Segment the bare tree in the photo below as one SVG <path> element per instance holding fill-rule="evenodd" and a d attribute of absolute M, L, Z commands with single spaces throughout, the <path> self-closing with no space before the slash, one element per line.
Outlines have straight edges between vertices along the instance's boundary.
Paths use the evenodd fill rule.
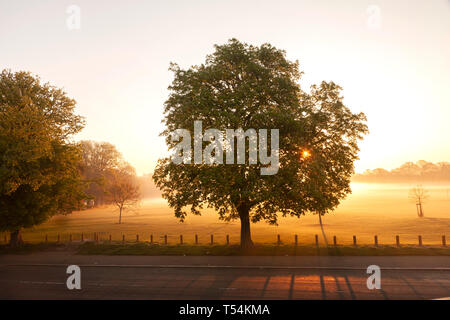
<path fill-rule="evenodd" d="M 409 190 L 409 198 L 415 202 L 416 203 L 417 213 L 420 218 L 424 217 L 423 204 L 425 200 L 429 198 L 428 191 L 420 185 Z"/>
<path fill-rule="evenodd" d="M 108 200 L 116 206 L 119 210 L 119 224 L 121 224 L 122 218 L 122 213 L 127 209 L 134 207 L 139 203 L 140 197 L 139 186 L 136 181 L 136 177 L 134 172 L 134 168 L 129 165 L 125 165 L 113 171 L 110 176 L 108 183 L 107 192 L 107 196 Z"/>

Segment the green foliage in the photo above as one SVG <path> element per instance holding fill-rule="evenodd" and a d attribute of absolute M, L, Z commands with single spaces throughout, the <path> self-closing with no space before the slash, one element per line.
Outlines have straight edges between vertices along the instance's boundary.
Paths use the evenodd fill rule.
<path fill-rule="evenodd" d="M 13 73 L 4 69 L 0 75 L 0 231 L 17 231 L 24 227 L 30 227 L 43 222 L 53 215 L 61 213 L 68 213 L 80 207 L 81 203 L 85 196 L 82 191 L 83 185 L 79 172 L 79 164 L 81 160 L 81 154 L 79 148 L 69 140 L 72 135 L 80 131 L 83 127 L 84 123 L 82 118 L 74 114 L 75 101 L 67 97 L 63 91 L 47 84 L 41 84 L 39 78 L 25 72 Z"/>
<path fill-rule="evenodd" d="M 277 175 L 260 176 L 261 165 L 199 164 L 174 165 L 169 158 L 161 159 L 155 169 L 154 180 L 178 218 L 184 220 L 189 208 L 191 213 L 200 214 L 199 210 L 205 206 L 216 209 L 221 219 L 228 221 L 239 217 L 242 221 L 249 217 L 253 223 L 262 220 L 276 225 L 279 214 L 299 217 L 307 212 L 326 212 L 335 208 L 350 190 L 350 178 L 354 171 L 354 164 L 359 150 L 357 143 L 367 131 L 365 114 L 354 114 L 342 103 L 341 88 L 332 82 L 324 82 L 311 88 L 309 93 L 302 90 L 298 83 L 301 74 L 297 63 L 286 59 L 285 52 L 267 44 L 256 47 L 232 39 L 227 44 L 215 47 L 215 52 L 207 57 L 204 64 L 184 70 L 173 63 L 174 80 L 170 87 L 171 93 L 165 104 L 165 129 L 162 133 L 170 150 L 177 144 L 171 141 L 170 132 L 178 128 L 189 129 L 192 136 L 194 120 L 203 120 L 203 128 L 232 129 L 280 129 L 280 167 Z M 309 151 L 310 157 L 301 157 L 305 150 Z"/>

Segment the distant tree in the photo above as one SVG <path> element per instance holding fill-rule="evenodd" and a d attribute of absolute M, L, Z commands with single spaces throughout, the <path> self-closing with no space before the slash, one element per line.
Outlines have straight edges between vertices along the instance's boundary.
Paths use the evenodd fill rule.
<path fill-rule="evenodd" d="M 419 186 L 410 189 L 409 194 L 409 198 L 415 202 L 418 216 L 420 218 L 424 217 L 423 204 L 429 197 L 428 190 L 427 190 L 420 185 L 417 185 Z"/>
<path fill-rule="evenodd" d="M 138 203 L 140 199 L 139 185 L 137 183 L 135 172 L 134 168 L 128 164 L 124 164 L 117 169 L 113 169 L 110 174 L 110 178 L 106 181 L 106 193 L 108 201 L 115 205 L 119 210 L 119 224 L 121 224 L 123 211 L 135 207 Z"/>
<path fill-rule="evenodd" d="M 11 235 L 11 245 L 21 244 L 21 229 L 41 224 L 55 214 L 65 214 L 79 208 L 85 196 L 83 192 L 84 185 L 79 170 L 81 155 L 79 148 L 69 139 L 83 128 L 84 122 L 82 118 L 74 113 L 75 101 L 67 97 L 63 91 L 47 83 L 42 84 L 39 78 L 27 72 L 14 73 L 8 70 L 3 70 L 0 75 L 0 231 L 9 231 Z"/>
<path fill-rule="evenodd" d="M 436 164 L 421 160 L 416 163 L 407 162 L 399 167 L 389 171 L 380 168 L 372 170 L 368 170 L 362 174 L 356 174 L 352 181 L 359 182 L 386 183 L 387 182 L 394 183 L 418 181 L 434 183 L 437 182 L 450 182 L 450 164 L 446 162 L 440 162 Z"/>
<path fill-rule="evenodd" d="M 95 199 L 95 206 L 106 204 L 106 194 L 105 185 L 107 180 L 111 178 L 110 175 L 114 169 L 118 169 L 123 161 L 121 153 L 117 150 L 115 146 L 107 142 L 82 141 L 79 143 L 82 151 L 82 163 L 81 168 L 83 177 L 89 183 L 86 189 L 86 193 Z"/>
<path fill-rule="evenodd" d="M 256 47 L 232 39 L 227 44 L 215 46 L 215 52 L 207 57 L 205 63 L 185 70 L 175 65 L 170 66 L 174 76 L 170 95 L 165 104 L 165 129 L 162 133 L 170 150 L 174 151 L 177 142 L 171 141 L 170 134 L 177 129 L 187 129 L 193 132 L 193 120 L 202 120 L 204 128 L 230 129 L 279 129 L 280 143 L 279 159 L 280 163 L 278 174 L 261 176 L 260 169 L 267 165 L 257 164 L 189 164 L 175 164 L 168 158 L 159 160 L 153 178 L 169 205 L 174 208 L 176 217 L 183 221 L 188 211 L 199 216 L 201 208 L 206 206 L 217 209 L 220 219 L 227 221 L 241 219 L 241 246 L 246 247 L 252 246 L 250 223 L 264 220 L 272 224 L 277 224 L 278 215 L 299 217 L 308 212 L 326 212 L 335 208 L 350 190 L 350 181 L 359 149 L 357 143 L 367 131 L 364 114 L 354 114 L 343 104 L 339 86 L 331 82 L 323 82 L 318 86 L 313 86 L 310 93 L 302 91 L 298 83 L 301 73 L 298 68 L 298 62 L 287 61 L 285 52 L 267 44 Z M 301 158 L 306 153 L 312 157 Z"/>

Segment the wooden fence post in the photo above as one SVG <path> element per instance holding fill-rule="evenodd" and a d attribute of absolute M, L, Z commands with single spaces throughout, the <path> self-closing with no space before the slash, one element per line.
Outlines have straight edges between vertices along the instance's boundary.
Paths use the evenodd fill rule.
<path fill-rule="evenodd" d="M 211 240 L 210 244 L 213 245 L 214 241 L 213 234 L 211 234 Z"/>
<path fill-rule="evenodd" d="M 72 243 L 72 234 L 69 234 L 69 242 Z"/>
<path fill-rule="evenodd" d="M 168 239 L 167 235 L 164 235 L 164 242 L 166 246 L 168 243 Z"/>
<path fill-rule="evenodd" d="M 45 243 L 48 243 L 48 236 L 46 233 L 45 238 Z"/>
<path fill-rule="evenodd" d="M 444 234 L 442 237 L 442 246 L 446 247 L 446 238 Z"/>
<path fill-rule="evenodd" d="M 396 235 L 396 244 L 398 248 L 400 245 L 400 240 L 399 235 Z"/>
<path fill-rule="evenodd" d="M 317 234 L 315 236 L 315 243 L 318 248 L 319 245 L 319 238 Z"/>
<path fill-rule="evenodd" d="M 353 235 L 353 245 L 356 246 L 357 246 L 357 240 L 356 235 Z"/>
<path fill-rule="evenodd" d="M 81 241 L 84 242 L 84 235 L 82 232 L 81 237 Z"/>
<path fill-rule="evenodd" d="M 198 236 L 199 235 L 195 234 L 195 244 L 198 245 Z"/>
<path fill-rule="evenodd" d="M 228 246 L 230 243 L 229 239 L 229 235 L 226 235 L 226 242 Z"/>
<path fill-rule="evenodd" d="M 337 246 L 337 237 L 335 236 L 333 236 L 333 240 L 334 246 Z"/>
<path fill-rule="evenodd" d="M 153 244 L 153 234 L 151 234 L 150 237 L 150 244 Z"/>
<path fill-rule="evenodd" d="M 422 246 L 422 236 L 420 235 L 419 234 L 418 239 L 419 246 Z"/>
<path fill-rule="evenodd" d="M 180 235 L 180 245 L 184 244 L 183 243 L 183 235 Z"/>
<path fill-rule="evenodd" d="M 109 242 L 111 245 L 112 241 L 112 236 L 110 233 L 109 238 Z"/>
<path fill-rule="evenodd" d="M 295 246 L 299 245 L 298 244 L 298 235 L 295 235 Z"/>
<path fill-rule="evenodd" d="M 139 234 L 137 234 L 136 237 L 136 242 L 139 242 Z"/>
<path fill-rule="evenodd" d="M 57 243 L 60 243 L 60 234 L 58 234 L 57 237 Z"/>
<path fill-rule="evenodd" d="M 377 248 L 378 246 L 378 237 L 376 234 L 374 237 L 374 243 Z"/>
<path fill-rule="evenodd" d="M 122 243 L 125 244 L 125 235 L 123 235 L 122 238 Z"/>
<path fill-rule="evenodd" d="M 277 244 L 280 245 L 281 243 L 281 239 L 279 233 L 277 236 Z"/>

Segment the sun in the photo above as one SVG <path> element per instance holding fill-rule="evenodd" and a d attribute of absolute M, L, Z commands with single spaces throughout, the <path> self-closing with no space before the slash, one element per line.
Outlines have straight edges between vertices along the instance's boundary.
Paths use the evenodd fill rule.
<path fill-rule="evenodd" d="M 303 152 L 302 150 L 302 158 L 306 158 L 305 159 L 310 157 L 311 155 L 311 154 L 308 150 L 304 150 Z"/>

